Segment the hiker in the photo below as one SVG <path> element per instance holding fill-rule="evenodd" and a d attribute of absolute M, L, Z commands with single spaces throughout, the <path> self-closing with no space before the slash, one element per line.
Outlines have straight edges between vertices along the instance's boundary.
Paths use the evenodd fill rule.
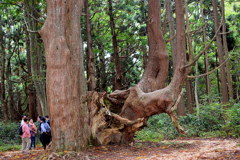
<path fill-rule="evenodd" d="M 22 126 L 24 123 L 24 119 L 27 117 L 24 115 L 23 114 L 20 126 Z"/>
<path fill-rule="evenodd" d="M 31 139 L 29 138 L 31 138 L 30 129 L 28 125 L 28 120 L 29 119 L 25 118 L 23 119 L 24 123 L 22 126 L 22 130 L 23 134 L 21 135 L 22 141 L 22 152 L 27 152 L 29 149 L 31 143 Z"/>
<path fill-rule="evenodd" d="M 36 147 L 36 140 L 37 128 L 34 123 L 33 120 L 34 119 L 30 119 L 29 124 L 31 137 L 31 141 L 30 150 L 31 150 L 33 146 L 34 150 Z"/>
<path fill-rule="evenodd" d="M 43 116 L 40 121 L 40 130 L 41 128 L 40 135 L 40 140 L 43 146 L 44 150 L 45 150 L 47 145 L 50 143 L 51 137 L 51 129 L 48 123 L 46 123 L 46 120 Z"/>
<path fill-rule="evenodd" d="M 50 123 L 49 116 L 47 115 L 45 116 L 46 122 L 47 123 L 49 124 L 50 127 Z"/>

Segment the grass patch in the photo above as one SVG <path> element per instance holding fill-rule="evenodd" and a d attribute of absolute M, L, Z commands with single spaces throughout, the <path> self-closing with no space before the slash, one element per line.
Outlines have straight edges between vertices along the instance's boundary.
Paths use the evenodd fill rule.
<path fill-rule="evenodd" d="M 21 147 L 23 146 L 19 145 L 3 145 L 5 146 L 0 146 L 0 152 L 10 151 L 21 150 Z"/>

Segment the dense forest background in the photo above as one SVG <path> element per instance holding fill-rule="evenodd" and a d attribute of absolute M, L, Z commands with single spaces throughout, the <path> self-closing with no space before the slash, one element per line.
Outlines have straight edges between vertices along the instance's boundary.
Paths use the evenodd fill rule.
<path fill-rule="evenodd" d="M 223 1 L 211 0 L 184 0 L 185 22 L 186 50 L 187 58 L 196 57 L 199 53 L 203 53 L 192 69 L 184 86 L 185 91 L 177 110 L 181 123 L 186 124 L 190 135 L 197 136 L 206 135 L 206 131 L 217 130 L 219 135 L 238 137 L 240 133 L 239 107 L 240 93 L 240 23 L 240 3 L 235 0 Z M 142 0 L 94 0 L 86 0 L 81 18 L 82 40 L 82 49 L 84 53 L 84 64 L 88 90 L 111 93 L 115 90 L 125 90 L 139 82 L 147 65 L 149 48 L 147 26 L 148 20 L 148 0 Z M 37 115 L 49 115 L 46 93 L 46 62 L 44 44 L 38 32 L 42 27 L 47 15 L 46 2 L 42 0 L 2 0 L 0 4 L 0 49 L 1 53 L 0 62 L 1 77 L 0 82 L 0 119 L 6 121 L 19 121 L 22 115 L 27 115 L 36 120 Z M 172 0 L 161 1 L 161 29 L 166 42 L 169 60 L 169 75 L 165 85 L 170 84 L 174 69 L 177 50 L 176 43 L 176 23 L 175 4 Z M 149 127 L 144 130 L 137 132 L 137 137 L 149 139 L 175 138 L 178 133 L 173 128 L 168 118 L 163 115 L 158 115 L 151 118 L 148 123 Z M 219 132 L 224 128 L 225 132 Z"/>

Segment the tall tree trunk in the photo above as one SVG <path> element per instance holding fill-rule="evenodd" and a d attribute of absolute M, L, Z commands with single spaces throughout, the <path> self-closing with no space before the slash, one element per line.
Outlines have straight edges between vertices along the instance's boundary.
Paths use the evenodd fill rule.
<path fill-rule="evenodd" d="M 177 43 L 176 46 L 177 50 L 176 54 L 178 55 L 183 53 L 186 54 L 186 49 L 185 34 L 184 14 L 184 0 L 175 0 L 176 6 L 176 24 L 177 22 L 176 31 L 177 29 L 176 38 Z M 186 114 L 186 111 L 185 106 L 182 98 L 179 104 L 177 109 L 179 117 L 180 116 L 182 116 Z M 185 57 L 185 62 L 186 60 L 186 55 L 183 58 Z M 176 72 L 176 69 L 173 71 Z M 178 60 L 177 58 L 176 60 Z"/>
<path fill-rule="evenodd" d="M 171 6 L 171 0 L 165 0 L 166 11 L 168 22 L 169 31 L 170 35 L 171 53 L 172 53 L 173 69 L 175 68 L 176 64 L 176 51 L 177 53 L 176 46 L 176 38 L 173 38 L 176 36 L 175 33 L 174 21 L 173 14 Z"/>
<path fill-rule="evenodd" d="M 186 36 L 188 51 L 188 61 L 192 61 L 193 56 L 192 41 L 191 36 L 190 29 L 188 10 L 188 0 L 185 0 L 185 11 L 186 19 L 185 17 L 186 21 L 186 26 L 187 38 Z M 193 98 L 192 87 L 191 80 L 187 80 L 186 83 L 186 89 L 187 99 L 188 109 L 189 113 L 192 113 L 193 111 Z M 190 70 L 189 71 L 190 73 Z"/>
<path fill-rule="evenodd" d="M 225 58 L 228 59 L 229 57 L 227 42 L 226 35 L 226 26 L 225 13 L 224 0 L 221 0 L 221 5 L 222 13 L 223 23 L 222 27 L 223 37 L 222 35 L 223 41 L 223 45 Z M 232 77 L 230 71 L 230 63 L 228 60 L 226 63 L 226 69 L 227 79 L 227 83 L 229 95 L 229 96 L 232 100 L 234 98 L 233 95 Z"/>
<path fill-rule="evenodd" d="M 145 92 L 151 92 L 162 88 L 165 87 L 165 81 L 167 77 L 168 73 L 168 66 L 169 64 L 168 60 L 168 56 L 166 48 L 166 45 L 164 41 L 162 33 L 160 29 L 160 16 L 159 12 L 160 6 L 159 2 L 157 1 L 150 0 L 149 3 L 148 27 L 148 36 L 149 50 L 148 63 L 144 72 L 143 76 L 138 85 L 144 93 Z"/>
<path fill-rule="evenodd" d="M 29 32 L 28 32 L 26 27 L 25 26 L 26 40 L 26 45 L 27 61 L 27 67 L 29 79 L 29 83 L 27 87 L 28 100 L 28 104 L 29 116 L 35 120 L 37 119 L 37 115 L 42 115 L 42 111 L 40 114 L 37 110 L 37 100 L 36 91 L 33 84 L 34 83 L 32 78 L 31 63 L 31 58 L 30 47 L 30 43 Z M 25 12 L 25 16 L 27 16 L 26 14 Z"/>
<path fill-rule="evenodd" d="M 83 2 L 82 0 L 62 1 L 57 1 L 47 0 L 47 18 L 43 27 L 40 33 L 43 39 L 46 52 L 47 72 L 47 91 L 48 103 L 50 114 L 52 130 L 52 146 L 54 150 L 77 150 L 86 147 L 89 136 L 88 129 L 88 116 L 85 105 L 81 103 L 80 97 L 86 92 L 86 83 L 84 79 L 82 46 L 81 45 L 80 19 Z"/>
<path fill-rule="evenodd" d="M 8 114 L 8 109 L 6 96 L 5 89 L 5 65 L 6 53 L 4 43 L 5 45 L 4 40 L 4 34 L 2 26 L 2 20 L 0 15 L 0 40 L 1 46 L 0 44 L 2 54 L 1 55 L 1 98 L 0 96 L 1 100 L 1 104 L 2 104 L 1 106 L 3 115 L 3 119 L 6 120 L 8 120 L 9 119 Z"/>
<path fill-rule="evenodd" d="M 228 93 L 226 77 L 225 66 L 224 64 L 221 68 L 220 66 L 220 72 L 221 88 L 221 94 L 223 104 L 228 102 Z M 222 64 L 224 61 L 224 56 L 223 52 L 222 39 L 220 34 L 219 33 L 216 37 L 217 45 L 217 50 L 219 59 L 219 63 Z M 214 28 L 216 34 L 218 29 L 219 28 L 218 13 L 218 7 L 217 0 L 212 0 L 213 8 L 214 24 Z"/>
<path fill-rule="evenodd" d="M 203 26 L 202 30 L 203 28 L 203 40 L 204 46 L 205 48 L 207 44 L 206 31 L 206 26 L 205 22 L 204 7 L 202 6 L 203 4 L 203 0 L 200 1 L 201 7 L 201 17 Z M 206 80 L 205 78 L 206 84 L 206 93 L 208 96 L 208 103 L 211 103 L 210 94 L 210 80 L 209 75 L 206 75 Z M 209 65 L 208 58 L 208 54 L 206 50 L 204 53 L 205 57 L 204 61 L 205 67 L 205 73 L 208 73 L 209 69 L 208 70 Z"/>
<path fill-rule="evenodd" d="M 85 0 L 84 5 L 86 14 L 85 17 L 86 22 L 87 38 L 87 69 L 88 89 L 89 91 L 94 90 L 95 90 L 96 86 L 95 75 L 95 68 L 94 55 L 92 49 L 92 44 L 91 33 L 90 16 L 88 1 L 89 0 Z"/>
<path fill-rule="evenodd" d="M 109 9 L 108 13 L 110 18 L 110 25 L 112 37 L 113 53 L 114 51 L 113 56 L 115 67 L 115 72 L 114 85 L 113 89 L 116 90 L 118 90 L 122 88 L 122 76 L 121 65 L 119 57 L 118 48 L 117 36 L 115 30 L 115 24 L 114 17 L 113 13 L 112 0 L 108 0 Z"/>
<path fill-rule="evenodd" d="M 45 76 L 42 69 L 43 62 L 42 61 L 42 49 L 40 45 L 39 46 L 40 37 L 38 33 L 33 33 L 29 32 L 30 46 L 30 51 L 31 67 L 32 81 L 34 82 L 34 86 L 36 90 L 37 97 L 41 107 L 42 111 L 43 114 L 46 115 L 48 114 L 47 99 L 46 94 L 46 90 L 44 78 Z M 28 27 L 32 30 L 35 31 L 37 30 L 37 21 L 34 19 L 37 19 L 35 8 L 36 3 L 34 0 L 30 0 L 30 1 L 25 0 L 24 4 L 25 4 L 24 10 L 25 10 L 26 19 Z"/>

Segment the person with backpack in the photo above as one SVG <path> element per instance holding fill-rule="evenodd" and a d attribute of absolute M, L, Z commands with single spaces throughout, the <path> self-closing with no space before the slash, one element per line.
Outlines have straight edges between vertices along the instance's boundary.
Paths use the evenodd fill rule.
<path fill-rule="evenodd" d="M 48 123 L 46 123 L 46 120 L 43 116 L 40 121 L 40 130 L 41 128 L 40 135 L 40 140 L 43 146 L 44 150 L 45 150 L 47 145 L 50 143 L 51 137 L 51 129 Z"/>
<path fill-rule="evenodd" d="M 30 136 L 31 138 L 30 129 L 28 125 L 28 119 L 26 118 L 22 120 L 24 121 L 24 122 L 22 126 L 21 125 L 22 129 L 22 136 L 21 134 L 22 142 L 22 152 L 26 152 L 28 151 L 30 147 L 31 141 Z"/>

